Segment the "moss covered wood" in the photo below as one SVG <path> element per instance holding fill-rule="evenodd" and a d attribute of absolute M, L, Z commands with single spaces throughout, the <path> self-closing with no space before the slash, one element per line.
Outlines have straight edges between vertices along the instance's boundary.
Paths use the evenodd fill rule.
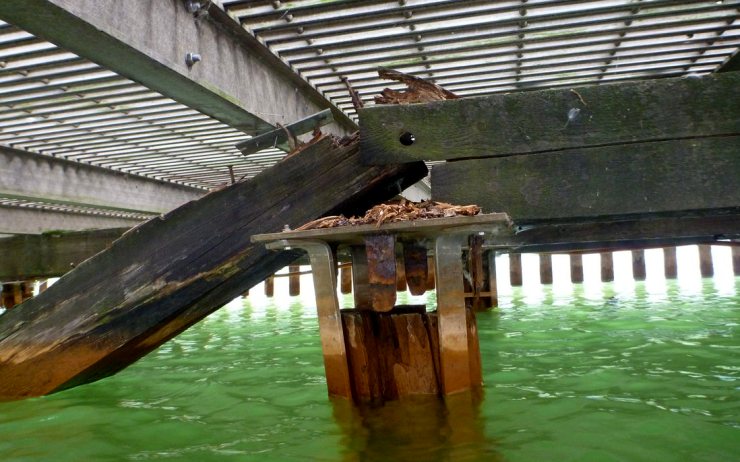
<path fill-rule="evenodd" d="M 37 297 L 0 316 L 0 398 L 11 399 L 44 394 L 95 380 L 114 373 L 130 364 L 300 256 L 299 250 L 272 252 L 250 242 L 251 234 L 280 231 L 285 225 L 295 227 L 326 214 L 357 213 L 396 194 L 399 180 L 403 185 L 415 183 L 427 173 L 421 163 L 402 166 L 367 167 L 360 164 L 357 145 L 334 146 L 329 139 L 325 139 L 245 182 L 229 186 L 147 222 L 126 233 L 108 249 L 83 263 Z"/>
<path fill-rule="evenodd" d="M 39 235 L 21 235 L 0 239 L 0 281 L 55 277 L 63 275 L 90 257 L 103 250 L 124 233 L 129 228 L 113 228 L 90 231 L 68 232 L 50 232 Z"/>
<path fill-rule="evenodd" d="M 740 72 L 728 73 L 694 78 L 663 79 L 626 83 L 524 92 L 410 105 L 391 105 L 370 107 L 360 110 L 362 156 L 365 163 L 378 164 L 419 160 L 436 160 L 472 158 L 541 152 L 585 147 L 698 137 L 740 134 Z"/>
<path fill-rule="evenodd" d="M 516 156 L 450 162 L 435 166 L 432 172 L 433 200 L 464 204 L 472 203 L 480 205 L 484 212 L 505 212 L 518 222 L 543 220 L 603 217 L 674 212 L 686 213 L 738 207 L 740 203 L 740 156 L 738 152 L 740 137 L 732 136 L 643 143 L 628 146 L 612 146 Z"/>

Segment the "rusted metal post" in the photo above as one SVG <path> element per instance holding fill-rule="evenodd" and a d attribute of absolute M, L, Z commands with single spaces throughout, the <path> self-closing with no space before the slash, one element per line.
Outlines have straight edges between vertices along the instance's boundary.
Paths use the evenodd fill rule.
<path fill-rule="evenodd" d="M 570 254 L 570 267 L 571 283 L 582 283 L 584 279 L 583 268 L 583 261 L 582 254 Z"/>
<path fill-rule="evenodd" d="M 308 253 L 312 269 L 318 317 L 319 331 L 321 340 L 328 391 L 330 395 L 352 398 L 348 364 L 336 284 L 337 285 L 335 257 L 329 245 L 322 241 L 316 240 L 302 240 L 298 241 L 282 240 L 270 244 L 266 247 L 273 249 L 282 249 L 290 247 L 305 249 Z"/>
<path fill-rule="evenodd" d="M 601 274 L 601 282 L 609 282 L 614 281 L 613 252 L 600 252 Z"/>
<path fill-rule="evenodd" d="M 439 333 L 441 376 L 444 395 L 471 389 L 470 364 L 468 341 L 463 276 L 462 249 L 464 244 L 467 240 L 467 236 L 451 234 L 438 236 L 435 241 L 435 264 L 437 272 L 437 310 L 439 318 Z"/>
<path fill-rule="evenodd" d="M 539 254 L 540 272 L 540 280 L 542 284 L 552 284 L 553 280 L 552 263 L 552 254 Z"/>
<path fill-rule="evenodd" d="M 702 277 L 712 277 L 714 274 L 712 254 L 710 245 L 698 245 L 700 266 L 700 270 Z"/>
<path fill-rule="evenodd" d="M 638 250 L 634 250 L 631 252 L 632 256 L 633 278 L 637 281 L 642 281 L 646 279 L 646 268 L 643 248 Z"/>
<path fill-rule="evenodd" d="M 669 247 L 663 248 L 664 256 L 664 263 L 665 279 L 673 279 L 677 278 L 677 251 L 676 247 Z"/>
<path fill-rule="evenodd" d="M 522 272 L 521 253 L 509 253 L 510 271 L 510 286 L 521 286 L 523 283 Z"/>

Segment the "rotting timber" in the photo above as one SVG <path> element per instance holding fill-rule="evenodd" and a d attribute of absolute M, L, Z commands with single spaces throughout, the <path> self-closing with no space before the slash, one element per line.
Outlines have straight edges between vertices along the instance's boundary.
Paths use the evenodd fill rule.
<path fill-rule="evenodd" d="M 100 379 L 124 368 L 295 259 L 300 253 L 294 250 L 269 252 L 260 244 L 252 244 L 249 239 L 253 234 L 278 231 L 286 225 L 295 227 L 324 215 L 360 213 L 376 203 L 393 197 L 402 188 L 422 178 L 427 171 L 423 163 L 366 167 L 360 163 L 356 137 L 340 144 L 325 136 L 249 181 L 234 184 L 151 220 L 127 232 L 107 249 L 81 264 L 44 292 L 0 316 L 0 398 L 8 400 L 41 395 Z"/>

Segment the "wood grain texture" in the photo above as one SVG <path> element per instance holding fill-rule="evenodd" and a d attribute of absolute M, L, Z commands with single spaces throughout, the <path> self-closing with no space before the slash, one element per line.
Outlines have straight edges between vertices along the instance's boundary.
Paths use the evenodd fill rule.
<path fill-rule="evenodd" d="M 432 172 L 433 200 L 455 203 L 473 203 L 481 206 L 484 212 L 506 212 L 517 222 L 573 218 L 588 218 L 657 213 L 701 211 L 737 207 L 740 202 L 738 183 L 740 176 L 739 136 L 642 143 L 638 145 L 580 149 L 528 155 L 449 162 L 435 166 Z"/>
<path fill-rule="evenodd" d="M 18 280 L 36 278 L 57 277 L 64 274 L 84 261 L 107 247 L 125 232 L 128 228 L 114 228 L 90 231 L 70 232 L 52 232 L 39 235 L 21 235 L 0 239 L 0 272 L 0 280 Z"/>
<path fill-rule="evenodd" d="M 41 294 L 0 317 L 0 398 L 11 399 L 44 394 L 99 379 L 124 368 L 300 256 L 297 250 L 273 252 L 250 242 L 251 234 L 279 231 L 285 225 L 297 227 L 322 215 L 363 211 L 370 205 L 391 197 L 397 192 L 396 181 L 410 184 L 424 177 L 427 169 L 421 164 L 372 168 L 360 164 L 357 145 L 337 146 L 326 139 L 265 171 L 250 181 L 230 186 L 147 222 L 126 233 L 108 249 L 83 263 Z"/>
<path fill-rule="evenodd" d="M 418 160 L 445 160 L 510 155 L 587 147 L 695 137 L 740 135 L 740 74 L 733 72 L 696 78 L 658 79 L 637 82 L 513 93 L 412 105 L 370 107 L 360 110 L 361 146 L 363 162 L 377 164 Z M 413 134 L 414 142 L 408 146 L 400 142 L 402 134 Z"/>

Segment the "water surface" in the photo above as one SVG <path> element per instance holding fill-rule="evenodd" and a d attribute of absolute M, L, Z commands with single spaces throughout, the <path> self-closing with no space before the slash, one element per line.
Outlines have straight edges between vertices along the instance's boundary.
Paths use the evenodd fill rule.
<path fill-rule="evenodd" d="M 498 310 L 478 315 L 486 394 L 478 408 L 452 401 L 448 407 L 424 400 L 359 410 L 327 399 L 314 307 L 295 298 L 286 303 L 261 305 L 248 300 L 230 304 L 115 377 L 47 397 L 0 404 L 0 455 L 3 461 L 135 461 L 139 460 L 246 461 L 546 461 L 732 461 L 740 455 L 740 408 L 738 399 L 740 296 L 740 279 L 720 289 L 711 279 L 686 292 L 673 280 L 656 292 L 640 282 L 628 291 L 616 291 L 611 285 L 599 286 L 597 295 L 581 289 L 559 294 L 546 287 L 536 298 L 515 289 Z"/>

